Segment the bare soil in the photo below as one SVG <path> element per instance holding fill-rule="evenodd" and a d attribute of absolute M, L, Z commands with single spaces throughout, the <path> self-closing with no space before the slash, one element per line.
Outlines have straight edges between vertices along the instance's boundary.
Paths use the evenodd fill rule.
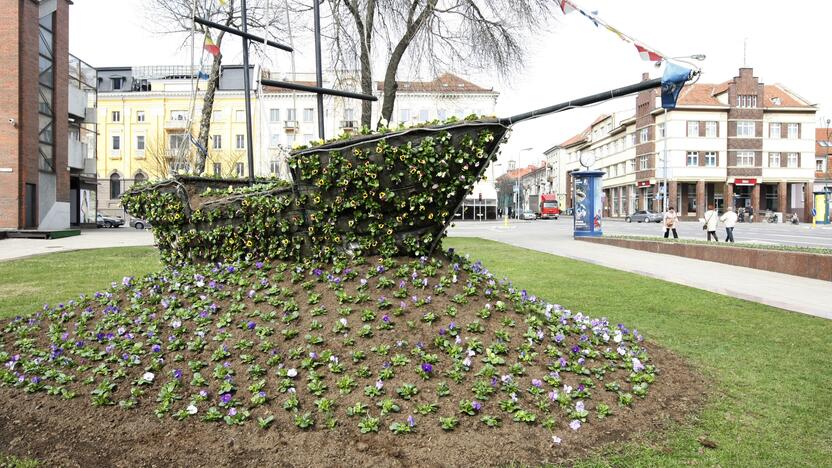
<path fill-rule="evenodd" d="M 523 464 L 566 463 L 581 457 L 605 444 L 638 438 L 641 434 L 664 429 L 670 422 L 681 422 L 698 408 L 705 396 L 706 380 L 681 358 L 649 342 L 652 362 L 661 370 L 646 399 L 637 401 L 632 409 L 616 406 L 605 424 L 586 424 L 577 432 L 568 431 L 561 434 L 562 444 L 554 447 L 547 429 L 508 422 L 498 429 L 487 429 L 481 423 L 463 419 L 455 431 L 446 434 L 438 427 L 424 427 L 417 433 L 401 437 L 385 431 L 379 434 L 361 435 L 348 428 L 331 430 L 317 429 L 302 433 L 284 421 L 263 431 L 253 424 L 237 428 L 222 424 L 210 425 L 196 420 L 180 422 L 169 419 L 159 420 L 150 414 L 91 407 L 85 398 L 62 401 L 43 394 L 24 394 L 14 389 L 0 388 L 0 447 L 10 454 L 38 459 L 46 466 L 88 467 L 93 466 L 174 466 L 181 467 L 208 466 L 374 466 L 381 467 L 412 466 L 496 466 L 514 462 Z"/>

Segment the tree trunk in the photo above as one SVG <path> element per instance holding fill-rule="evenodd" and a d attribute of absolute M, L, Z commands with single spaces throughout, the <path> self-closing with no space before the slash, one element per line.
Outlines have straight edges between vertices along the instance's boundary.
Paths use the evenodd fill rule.
<path fill-rule="evenodd" d="M 361 90 L 363 94 L 370 95 L 374 94 L 372 75 L 372 66 L 369 53 L 366 48 L 362 48 L 361 59 L 360 79 L 361 83 Z M 361 121 L 361 126 L 371 128 L 372 110 L 372 101 L 362 100 Z"/>
<path fill-rule="evenodd" d="M 395 102 L 396 93 L 398 86 L 396 82 L 396 73 L 405 52 L 416 35 L 420 30 L 428 17 L 435 9 L 438 0 L 428 0 L 428 1 L 421 13 L 413 21 L 413 15 L 418 4 L 416 1 L 412 4 L 407 28 L 403 36 L 394 49 L 387 66 L 383 88 L 383 104 L 380 118 L 385 120 L 390 124 Z"/>
<path fill-rule="evenodd" d="M 208 144 L 211 120 L 212 116 L 215 93 L 218 86 L 221 65 L 222 55 L 220 54 L 214 58 L 204 97 L 199 131 L 198 142 L 205 150 L 204 155 L 197 150 L 197 155 L 195 167 L 195 173 L 202 176 L 205 171 L 206 161 L 209 147 Z"/>

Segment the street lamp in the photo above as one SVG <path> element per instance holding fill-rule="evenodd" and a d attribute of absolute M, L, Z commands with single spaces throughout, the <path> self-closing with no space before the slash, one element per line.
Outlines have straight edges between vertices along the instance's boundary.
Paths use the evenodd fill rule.
<path fill-rule="evenodd" d="M 517 157 L 517 164 L 515 182 L 516 180 L 515 189 L 516 194 L 515 211 L 515 218 L 519 220 L 520 214 L 521 195 L 519 182 L 520 176 L 520 155 L 525 151 L 530 151 L 534 148 L 530 147 L 519 149 Z"/>

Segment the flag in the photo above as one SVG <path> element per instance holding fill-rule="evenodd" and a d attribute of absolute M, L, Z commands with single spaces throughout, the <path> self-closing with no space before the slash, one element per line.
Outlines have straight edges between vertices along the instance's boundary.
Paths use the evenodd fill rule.
<path fill-rule="evenodd" d="M 569 0 L 557 0 L 558 3 L 561 9 L 564 14 L 568 14 L 578 10 L 578 8 Z"/>
<path fill-rule="evenodd" d="M 685 83 L 691 77 L 691 70 L 667 61 L 662 78 L 661 94 L 662 102 L 662 107 L 666 109 L 674 109 L 679 95 Z"/>
<path fill-rule="evenodd" d="M 593 22 L 596 27 L 599 27 L 599 22 L 595 19 L 594 15 L 597 15 L 597 11 L 595 11 L 591 12 L 591 14 L 579 9 L 579 13 L 587 18 Z"/>
<path fill-rule="evenodd" d="M 617 35 L 622 41 L 627 42 L 631 42 L 630 40 L 614 27 L 607 25 L 604 26 L 611 32 Z"/>
<path fill-rule="evenodd" d="M 197 78 L 200 79 L 208 80 L 210 78 L 208 74 L 201 70 L 197 72 L 199 73 L 198 74 Z"/>
<path fill-rule="evenodd" d="M 663 60 L 663 57 L 659 54 L 650 50 L 649 50 L 644 47 L 637 44 L 634 44 L 639 54 L 644 61 L 649 61 L 658 62 Z"/>
<path fill-rule="evenodd" d="M 204 49 L 209 53 L 215 57 L 218 57 L 220 53 L 219 47 L 215 44 L 211 38 L 209 33 L 206 33 L 204 43 Z"/>
<path fill-rule="evenodd" d="M 207 152 L 203 146 L 194 138 L 192 134 L 189 134 L 189 137 L 192 144 L 196 147 L 200 154 L 206 157 L 207 157 Z"/>

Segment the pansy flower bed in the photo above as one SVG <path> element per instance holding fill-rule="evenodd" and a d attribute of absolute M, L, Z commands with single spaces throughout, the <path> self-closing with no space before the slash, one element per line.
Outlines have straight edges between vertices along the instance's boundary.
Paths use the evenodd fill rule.
<path fill-rule="evenodd" d="M 0 386 L 62 400 L 82 400 L 88 405 L 175 421 L 186 420 L 205 425 L 248 426 L 281 431 L 338 431 L 372 439 L 378 433 L 403 438 L 474 427 L 482 431 L 514 426 L 533 429 L 542 446 L 557 445 L 593 425 L 603 425 L 650 398 L 651 385 L 659 376 L 638 331 L 553 305 L 495 277 L 481 265 L 453 255 L 428 258 L 358 258 L 330 263 L 243 262 L 170 268 L 142 278 L 124 278 L 109 289 L 62 304 L 46 306 L 33 316 L 16 318 L 0 324 Z"/>

